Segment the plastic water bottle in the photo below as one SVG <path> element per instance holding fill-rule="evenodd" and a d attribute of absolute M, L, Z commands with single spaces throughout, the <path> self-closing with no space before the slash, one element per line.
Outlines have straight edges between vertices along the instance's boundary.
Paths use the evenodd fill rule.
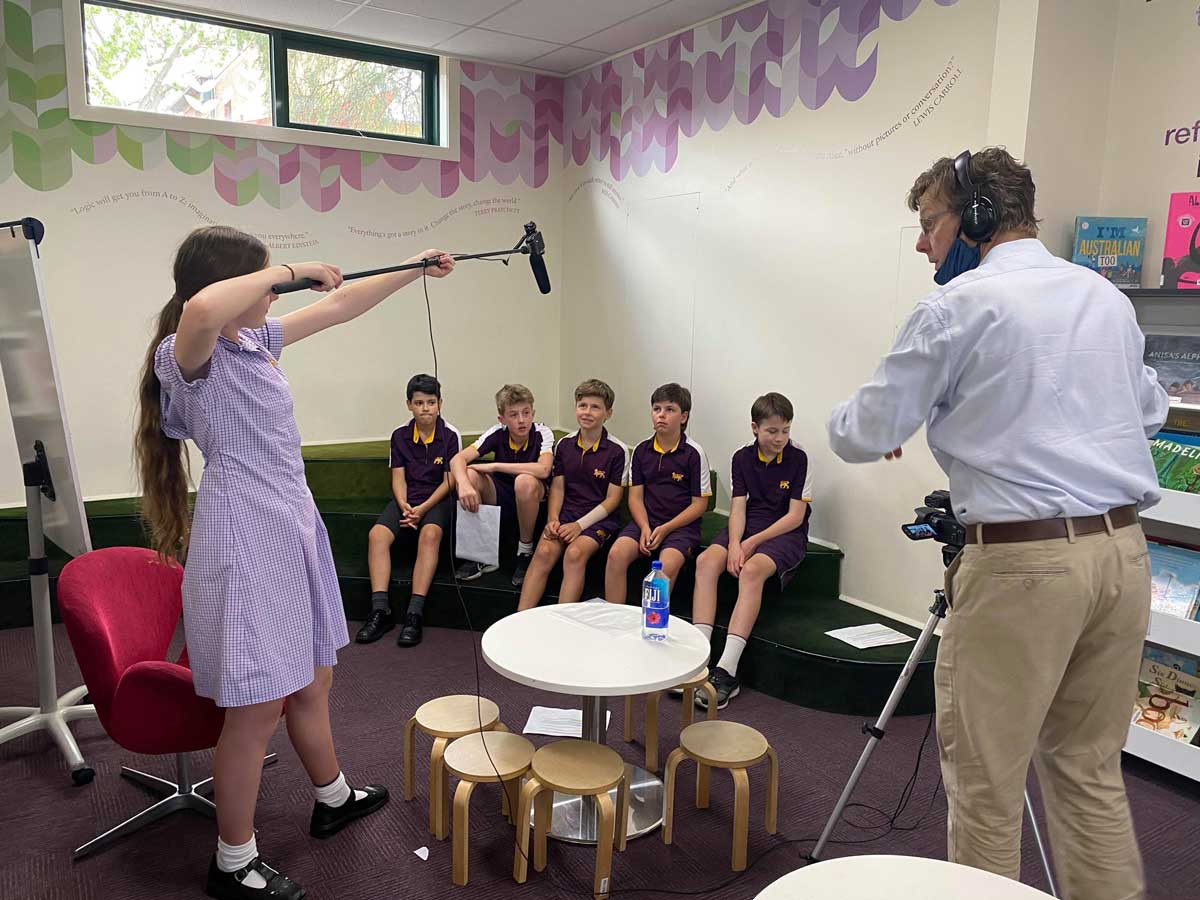
<path fill-rule="evenodd" d="M 662 641 L 667 638 L 669 615 L 669 601 L 670 581 L 662 572 L 662 562 L 654 561 L 650 572 L 642 582 L 642 606 L 643 614 L 642 635 L 644 639 Z"/>

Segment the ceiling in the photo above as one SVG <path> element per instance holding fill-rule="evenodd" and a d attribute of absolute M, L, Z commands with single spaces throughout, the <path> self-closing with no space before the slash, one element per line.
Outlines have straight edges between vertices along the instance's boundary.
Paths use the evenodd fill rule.
<path fill-rule="evenodd" d="M 350 39 L 376 41 L 468 59 L 526 67 L 560 75 L 571 73 L 747 4 L 742 0 L 469 0 L 172 0 L 171 4 L 192 9 L 342 35 Z"/>

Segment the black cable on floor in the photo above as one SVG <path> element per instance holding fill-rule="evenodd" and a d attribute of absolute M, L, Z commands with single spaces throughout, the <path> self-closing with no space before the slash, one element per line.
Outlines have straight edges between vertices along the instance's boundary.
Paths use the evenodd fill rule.
<path fill-rule="evenodd" d="M 907 832 L 918 829 L 932 810 L 942 782 L 940 777 L 930 798 L 929 806 L 917 821 L 901 827 L 897 822 L 910 803 L 918 777 L 925 748 L 933 726 L 934 716 L 931 712 L 918 752 L 913 772 L 902 790 L 896 806 L 890 815 L 877 807 L 861 803 L 847 804 L 846 810 L 853 808 L 870 810 L 884 816 L 888 821 L 879 825 L 858 824 L 843 816 L 844 823 L 852 828 L 868 831 L 886 828 L 882 833 L 867 838 L 831 840 L 827 843 L 842 845 L 859 845 L 875 842 L 897 831 Z M 779 849 L 799 844 L 816 843 L 818 838 L 784 838 L 757 855 L 743 871 L 719 883 L 695 890 L 673 890 L 658 888 L 610 889 L 609 896 L 620 894 L 652 894 L 666 896 L 704 896 L 733 885 L 750 873 L 759 862 Z M 476 687 L 477 713 L 480 734 L 484 728 L 482 716 L 482 685 L 475 631 L 454 565 L 455 530 L 457 515 L 451 517 L 450 532 L 451 547 L 450 562 L 451 574 L 470 635 Z M 480 740 L 502 790 L 506 792 L 510 811 L 515 819 L 519 819 L 520 808 L 516 798 L 512 797 L 487 747 L 486 740 Z M 422 277 L 434 365 L 434 378 L 438 377 L 437 355 L 427 283 L 427 270 L 422 268 Z M 553 870 L 548 868 L 550 880 L 555 888 L 569 895 L 595 896 L 590 885 L 585 889 L 577 885 L 568 887 L 559 882 Z M 529 855 L 522 850 L 517 839 L 514 844 L 528 866 L 533 865 Z M 515 828 L 530 828 L 529 824 L 518 821 Z"/>

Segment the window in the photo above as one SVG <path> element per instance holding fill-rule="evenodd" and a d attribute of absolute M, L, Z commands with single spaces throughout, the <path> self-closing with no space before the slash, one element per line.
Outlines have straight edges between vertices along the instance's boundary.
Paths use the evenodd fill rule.
<path fill-rule="evenodd" d="M 434 145 L 439 143 L 438 58 L 431 56 L 302 34 L 254 24 L 221 21 L 184 13 L 103 0 L 83 0 L 82 11 L 83 92 L 88 110 L 107 109 L 276 128 L 298 129 Z"/>

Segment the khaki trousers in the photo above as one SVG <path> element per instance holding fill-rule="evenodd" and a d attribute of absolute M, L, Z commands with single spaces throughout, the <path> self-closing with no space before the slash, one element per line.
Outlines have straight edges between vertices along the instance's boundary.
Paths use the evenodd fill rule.
<path fill-rule="evenodd" d="M 935 671 L 938 741 L 948 804 L 948 859 L 1019 879 L 1023 797 L 1029 764 L 1033 761 L 1043 796 L 1060 896 L 1066 900 L 1140 900 L 1144 895 L 1144 875 L 1121 774 L 1121 755 L 1133 709 L 1150 605 L 1150 571 L 1146 542 L 1139 524 L 1112 532 L 1043 541 L 966 546 L 947 571 L 946 582 L 951 608 L 939 647 Z"/>

